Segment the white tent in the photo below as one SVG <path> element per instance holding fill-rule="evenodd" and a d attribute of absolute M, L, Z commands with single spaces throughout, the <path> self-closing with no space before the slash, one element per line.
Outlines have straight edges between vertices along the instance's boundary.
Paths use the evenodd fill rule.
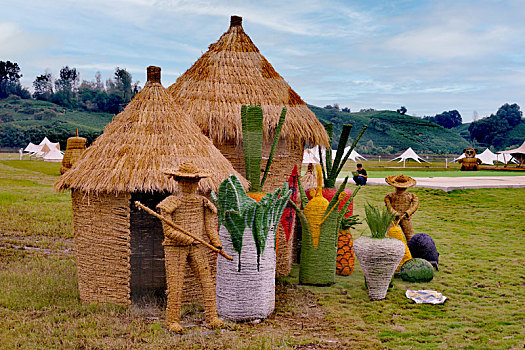
<path fill-rule="evenodd" d="M 61 152 L 55 148 L 51 148 L 49 151 L 44 154 L 43 159 L 44 161 L 53 162 L 61 162 L 63 158 L 63 156 L 62 152 Z"/>
<path fill-rule="evenodd" d="M 486 148 L 481 154 L 475 156 L 482 161 L 482 164 L 486 164 L 493 165 L 495 161 L 499 160 L 498 159 L 497 155 L 490 150 L 491 149 Z"/>
<path fill-rule="evenodd" d="M 60 153 L 60 145 L 58 142 L 56 143 L 51 142 L 47 137 L 43 137 L 45 138 L 39 143 L 41 144 L 36 145 L 30 142 L 26 148 L 25 147 L 24 152 L 26 152 L 37 157 L 44 157 L 48 152 L 56 150 Z"/>
<path fill-rule="evenodd" d="M 306 149 L 303 154 L 303 164 L 313 163 L 316 164 L 320 164 L 319 155 L 319 146 L 316 146 L 310 149 Z M 360 159 L 367 160 L 353 149 L 348 159 L 349 159 L 355 162 Z M 351 147 L 349 146 L 344 149 L 343 158 L 346 156 Z M 325 155 L 325 148 L 322 146 L 321 151 L 324 163 Z M 332 161 L 336 156 L 337 150 L 332 150 Z"/>
<path fill-rule="evenodd" d="M 414 150 L 410 147 L 408 149 L 404 151 L 401 155 L 391 160 L 392 161 L 399 159 L 399 162 L 404 161 L 408 159 L 412 159 L 420 163 L 420 161 L 428 162 L 416 154 Z"/>
<path fill-rule="evenodd" d="M 410 146 L 408 149 L 404 151 L 401 155 L 389 161 L 393 161 L 399 159 L 399 162 L 403 162 L 403 166 L 405 166 L 405 162 L 407 159 L 411 159 L 417 161 L 419 164 L 422 161 L 429 163 L 428 162 L 416 154 Z"/>
<path fill-rule="evenodd" d="M 42 146 L 36 145 L 30 142 L 23 151 L 24 152 L 31 153 L 35 153 L 40 151 L 41 147 Z"/>
<path fill-rule="evenodd" d="M 302 163 L 305 164 L 310 164 L 308 163 L 316 164 L 320 164 L 320 162 L 318 152 L 317 153 L 313 152 L 316 150 L 314 149 L 305 149 L 303 153 L 303 158 Z"/>
<path fill-rule="evenodd" d="M 505 151 L 497 152 L 500 154 L 504 155 L 508 154 L 512 155 L 516 159 L 519 164 L 519 166 L 523 166 L 525 163 L 525 140 L 522 145 L 519 147 L 515 149 Z"/>
<path fill-rule="evenodd" d="M 356 152 L 354 148 L 351 153 L 348 159 L 350 159 L 355 162 L 356 162 L 361 159 L 363 160 L 367 160 L 357 152 Z M 349 151 L 351 147 L 349 146 L 345 148 L 344 154 L 346 157 L 347 152 Z"/>
<path fill-rule="evenodd" d="M 60 151 L 60 144 L 58 142 L 56 143 L 51 142 L 47 137 L 44 137 L 44 138 L 39 145 L 40 146 L 48 145 L 49 148 L 55 148 Z"/>
<path fill-rule="evenodd" d="M 513 162 L 517 162 L 511 155 L 505 154 L 496 154 L 491 151 L 487 148 L 485 151 L 480 154 L 477 154 L 476 157 L 481 160 L 483 164 L 487 164 L 492 165 L 496 162 L 507 163 L 512 161 Z M 465 153 L 462 154 L 462 155 L 455 159 L 453 161 L 457 161 L 466 157 Z"/>

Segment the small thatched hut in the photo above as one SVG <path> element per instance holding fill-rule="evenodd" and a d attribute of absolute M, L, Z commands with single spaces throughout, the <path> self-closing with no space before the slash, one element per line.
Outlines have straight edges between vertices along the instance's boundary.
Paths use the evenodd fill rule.
<path fill-rule="evenodd" d="M 103 133 L 82 155 L 72 168 L 63 175 L 55 185 L 58 190 L 72 189 L 73 218 L 80 298 L 87 302 L 108 302 L 128 304 L 132 298 L 139 297 L 146 291 L 155 290 L 163 291 L 165 287 L 164 252 L 161 244 L 163 239 L 162 225 L 159 220 L 137 209 L 132 203 L 137 200 L 154 209 L 156 205 L 168 195 L 177 191 L 177 185 L 164 174 L 163 170 L 176 167 L 182 162 L 190 160 L 200 168 L 208 171 L 214 175 L 199 182 L 199 189 L 203 193 L 218 189 L 219 184 L 230 174 L 239 175 L 228 161 L 199 130 L 197 126 L 182 113 L 160 83 L 160 67 L 148 67 L 148 80 L 143 90 L 139 92 L 126 108 L 107 125 Z M 241 179 L 246 186 L 246 179 Z"/>
<path fill-rule="evenodd" d="M 196 122 L 204 133 L 241 174 L 245 175 L 242 140 L 241 105 L 261 104 L 264 115 L 263 169 L 268 157 L 282 107 L 287 106 L 287 115 L 269 175 L 263 190 L 269 192 L 282 185 L 289 177 L 296 164 L 300 170 L 305 144 L 328 146 L 329 140 L 324 128 L 300 97 L 278 73 L 259 51 L 250 38 L 243 30 L 241 17 L 232 16 L 230 27 L 194 64 L 169 87 L 168 91 L 181 106 L 183 112 Z M 280 229 L 279 250 L 287 249 L 283 244 L 285 240 Z M 281 254 L 278 254 L 278 275 L 287 274 L 288 268 L 283 272 L 279 267 Z"/>

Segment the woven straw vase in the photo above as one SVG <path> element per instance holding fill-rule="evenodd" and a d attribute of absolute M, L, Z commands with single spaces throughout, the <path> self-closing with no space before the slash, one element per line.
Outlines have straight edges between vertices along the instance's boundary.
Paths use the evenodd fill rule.
<path fill-rule="evenodd" d="M 233 258 L 232 262 L 219 255 L 217 259 L 216 299 L 219 316 L 226 320 L 237 322 L 261 319 L 268 317 L 273 311 L 275 306 L 275 274 L 276 264 L 275 241 L 275 230 L 271 229 L 268 234 L 264 251 L 260 258 L 259 269 L 257 271 L 257 255 L 255 243 L 251 229 L 246 228 L 243 234 L 243 241 L 242 252 L 240 256 L 242 270 L 238 271 L 239 261 L 239 255 L 233 248 L 231 236 L 226 227 L 220 226 L 219 236 L 225 252 Z"/>
<path fill-rule="evenodd" d="M 385 298 L 392 277 L 405 252 L 405 246 L 403 242 L 394 238 L 387 238 L 379 239 L 363 236 L 354 241 L 354 248 L 355 254 L 360 263 L 364 273 L 368 287 L 368 294 L 371 300 L 380 300 Z"/>

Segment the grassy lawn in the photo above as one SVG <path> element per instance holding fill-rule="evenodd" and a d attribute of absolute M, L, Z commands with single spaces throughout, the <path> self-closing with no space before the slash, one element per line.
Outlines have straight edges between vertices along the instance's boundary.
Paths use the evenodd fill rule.
<path fill-rule="evenodd" d="M 185 307 L 183 320 L 189 327 L 186 336 L 173 335 L 163 330 L 164 309 L 154 304 L 125 308 L 112 305 L 89 305 L 79 303 L 73 247 L 70 197 L 68 193 L 56 194 L 51 186 L 58 176 L 59 163 L 0 161 L 0 348 L 40 349 L 45 348 L 122 349 L 196 349 L 200 348 L 239 349 L 347 348 L 356 349 L 522 349 L 525 344 L 525 272 L 524 236 L 525 189 L 494 189 L 443 191 L 419 188 L 413 190 L 420 198 L 420 207 L 413 219 L 416 231 L 432 235 L 440 253 L 440 270 L 429 284 L 408 283 L 396 278 L 384 301 L 370 302 L 366 294 L 362 271 L 358 263 L 351 277 L 338 277 L 336 284 L 328 288 L 297 286 L 297 266 L 290 276 L 278 280 L 276 310 L 270 318 L 260 323 L 230 324 L 226 329 L 213 333 L 202 326 L 203 312 L 196 305 Z M 415 305 L 403 295 L 407 288 L 438 290 L 449 298 L 444 305 Z M 356 212 L 362 216 L 364 203 L 381 204 L 384 196 L 391 188 L 384 186 L 365 186 L 355 199 Z M 354 238 L 367 233 L 364 224 L 354 231 Z"/>

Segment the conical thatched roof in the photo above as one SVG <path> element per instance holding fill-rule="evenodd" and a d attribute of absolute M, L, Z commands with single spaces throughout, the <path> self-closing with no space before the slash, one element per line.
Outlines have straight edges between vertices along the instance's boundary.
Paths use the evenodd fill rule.
<path fill-rule="evenodd" d="M 210 178 L 203 179 L 199 184 L 200 191 L 205 193 L 211 190 L 217 191 L 220 183 L 231 174 L 236 174 L 246 186 L 248 182 L 235 170 L 230 163 L 192 121 L 179 112 L 179 108 L 160 83 L 160 67 L 148 67 L 148 80 L 143 90 L 139 92 L 121 113 L 116 116 L 105 128 L 103 133 L 83 154 L 70 170 L 63 175 L 55 185 L 58 190 L 64 190 L 68 188 L 79 189 L 86 192 L 146 192 L 163 191 L 176 192 L 176 182 L 165 175 L 162 171 L 176 167 L 183 162 L 192 161 L 197 167 L 213 174 Z"/>
<path fill-rule="evenodd" d="M 275 70 L 259 51 L 250 38 L 242 29 L 242 17 L 232 16 L 230 28 L 220 38 L 217 42 L 209 46 L 209 50 L 200 57 L 168 90 L 182 108 L 217 145 L 227 142 L 239 143 L 242 139 L 242 130 L 240 113 L 242 104 L 261 104 L 264 115 L 264 133 L 266 138 L 273 137 L 273 132 L 277 126 L 281 110 L 284 105 L 288 108 L 286 120 L 282 129 L 281 138 L 287 139 L 295 143 L 307 143 L 313 146 L 318 144 L 328 146 L 328 137 L 323 127 L 301 98 Z"/>

